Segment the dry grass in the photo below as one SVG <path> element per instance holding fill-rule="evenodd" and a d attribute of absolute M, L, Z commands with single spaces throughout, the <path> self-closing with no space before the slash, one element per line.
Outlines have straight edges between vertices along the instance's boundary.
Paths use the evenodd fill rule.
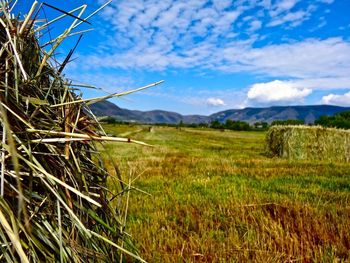
<path fill-rule="evenodd" d="M 274 126 L 269 129 L 266 139 L 267 143 L 267 151 L 273 156 L 277 156 L 290 159 L 299 160 L 321 160 L 328 161 L 349 162 L 350 154 L 350 132 L 346 130 L 331 128 L 326 128 L 319 126 L 302 126 Z"/>
<path fill-rule="evenodd" d="M 80 33 L 77 29 L 79 25 L 86 22 L 85 16 L 86 4 L 67 12 L 46 4 L 46 8 L 53 8 L 63 14 L 58 17 L 41 25 L 36 14 L 44 7 L 34 2 L 24 21 L 10 13 L 17 1 L 0 1 L 0 119 L 2 127 L 0 134 L 1 140 L 0 247 L 0 262 L 110 262 L 123 261 L 123 254 L 134 260 L 143 261 L 138 255 L 130 240 L 129 235 L 124 231 L 131 184 L 118 178 L 118 184 L 114 185 L 114 194 L 120 205 L 112 208 L 108 196 L 111 192 L 107 188 L 108 171 L 104 167 L 95 143 L 106 141 L 144 143 L 123 138 L 108 137 L 86 105 L 114 96 L 121 96 L 159 84 L 159 82 L 131 91 L 85 100 L 76 95 L 76 87 L 61 75 L 73 52 L 74 48 L 62 63 L 55 61 L 55 52 L 64 40 Z M 46 33 L 50 24 L 66 17 L 71 19 L 71 25 L 59 35 L 48 43 L 42 43 L 38 38 Z"/>
<path fill-rule="evenodd" d="M 350 260 L 350 235 L 348 229 L 350 218 L 350 164 L 318 161 L 290 161 L 283 159 L 266 157 L 264 154 L 265 132 L 240 132 L 193 129 L 181 129 L 156 127 L 153 133 L 148 132 L 147 127 L 107 125 L 105 131 L 118 135 L 132 131 L 144 130 L 132 134 L 135 139 L 144 140 L 157 146 L 153 148 L 146 148 L 129 145 L 107 146 L 107 151 L 115 156 L 123 177 L 130 175 L 126 171 L 133 170 L 133 177 L 140 175 L 133 186 L 148 192 L 151 196 L 136 191 L 132 192 L 129 218 L 129 230 L 142 254 L 148 262 L 333 262 Z"/>

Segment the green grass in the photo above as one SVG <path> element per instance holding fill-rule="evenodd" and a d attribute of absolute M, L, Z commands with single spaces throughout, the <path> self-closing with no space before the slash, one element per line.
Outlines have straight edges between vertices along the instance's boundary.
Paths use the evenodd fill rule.
<path fill-rule="evenodd" d="M 336 260 L 350 260 L 350 171 L 350 164 L 336 163 L 297 161 L 266 157 L 264 154 L 265 132 L 239 132 L 198 129 L 156 127 L 154 132 L 149 132 L 146 126 L 105 125 L 108 133 L 119 136 L 124 134 L 154 145 L 153 148 L 127 144 L 108 144 L 105 149 L 112 155 L 124 178 L 139 176 L 132 185 L 147 192 L 150 196 L 137 191 L 132 191 L 127 227 L 143 257 L 150 262 L 286 262 L 332 262 Z"/>

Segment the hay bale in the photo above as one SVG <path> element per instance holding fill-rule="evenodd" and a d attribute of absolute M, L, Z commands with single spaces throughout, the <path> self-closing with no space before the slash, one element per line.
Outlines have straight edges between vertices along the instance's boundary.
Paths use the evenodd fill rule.
<path fill-rule="evenodd" d="M 45 25 L 38 27 L 39 21 L 36 21 L 37 3 L 35 1 L 24 22 L 10 13 L 12 1 L 1 1 L 2 8 L 0 15 L 0 116 L 1 158 L 0 237 L 1 248 L 0 262 L 117 262 L 123 252 L 142 261 L 137 255 L 124 232 L 126 214 L 123 207 L 111 207 L 109 199 L 110 193 L 106 187 L 109 174 L 104 166 L 94 142 L 107 141 L 133 142 L 127 139 L 107 137 L 86 104 L 106 98 L 97 98 L 93 100 L 82 100 L 74 93 L 75 87 L 60 74 L 72 55 L 71 51 L 62 64 L 58 66 L 52 56 L 63 40 L 69 36 L 82 20 L 82 16 L 86 6 L 78 7 L 79 15 L 74 15 L 72 25 L 58 37 L 52 40 L 51 50 L 42 50 L 38 37 L 47 29 Z M 120 177 L 120 184 L 115 186 L 118 190 L 115 196 L 123 198 L 125 192 L 129 192 L 130 186 L 122 182 Z M 72 16 L 73 12 L 67 12 L 62 16 Z"/>
<path fill-rule="evenodd" d="M 293 160 L 320 160 L 334 162 L 349 162 L 350 154 L 350 131 L 332 128 L 326 128 L 319 126 L 305 126 L 300 125 L 296 126 L 274 126 L 269 129 L 266 138 L 266 142 L 267 152 L 272 156 L 276 156 Z"/>

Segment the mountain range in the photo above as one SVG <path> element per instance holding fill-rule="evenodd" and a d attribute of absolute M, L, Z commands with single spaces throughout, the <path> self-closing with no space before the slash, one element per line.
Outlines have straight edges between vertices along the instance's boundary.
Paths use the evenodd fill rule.
<path fill-rule="evenodd" d="M 244 121 L 252 124 L 256 122 L 266 122 L 270 123 L 275 120 L 284 120 L 293 119 L 302 120 L 306 123 L 314 123 L 315 120 L 324 115 L 331 116 L 339 112 L 350 110 L 350 107 L 344 107 L 329 105 L 290 106 L 276 106 L 261 108 L 254 108 L 250 107 L 242 109 L 234 109 L 222 111 L 208 116 L 200 115 L 182 115 L 178 113 L 160 110 L 145 111 L 131 110 L 121 108 L 114 104 L 108 101 L 103 101 L 91 105 L 90 108 L 97 117 L 110 116 L 122 121 L 145 123 L 159 123 L 176 124 L 181 122 L 186 123 L 208 123 L 214 120 L 218 120 L 224 123 L 227 119 Z"/>

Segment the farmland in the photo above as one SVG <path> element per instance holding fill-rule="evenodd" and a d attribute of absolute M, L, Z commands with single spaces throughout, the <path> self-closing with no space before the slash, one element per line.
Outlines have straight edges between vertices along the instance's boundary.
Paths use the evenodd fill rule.
<path fill-rule="evenodd" d="M 117 136 L 131 137 L 154 145 L 150 147 L 128 144 L 107 144 L 105 150 L 118 165 L 124 180 L 132 182 L 136 189 L 130 194 L 127 231 L 131 234 L 135 244 L 143 258 L 150 262 L 245 262 L 249 261 L 264 262 L 332 262 L 338 260 L 350 260 L 350 234 L 349 230 L 350 214 L 350 165 L 345 163 L 330 163 L 318 161 L 291 161 L 265 156 L 265 132 L 240 132 L 182 128 L 156 127 L 150 132 L 147 126 L 105 125 L 106 132 Z M 109 186 L 112 190 L 117 180 L 110 180 Z M 111 167 L 110 161 L 106 158 L 106 163 Z"/>

